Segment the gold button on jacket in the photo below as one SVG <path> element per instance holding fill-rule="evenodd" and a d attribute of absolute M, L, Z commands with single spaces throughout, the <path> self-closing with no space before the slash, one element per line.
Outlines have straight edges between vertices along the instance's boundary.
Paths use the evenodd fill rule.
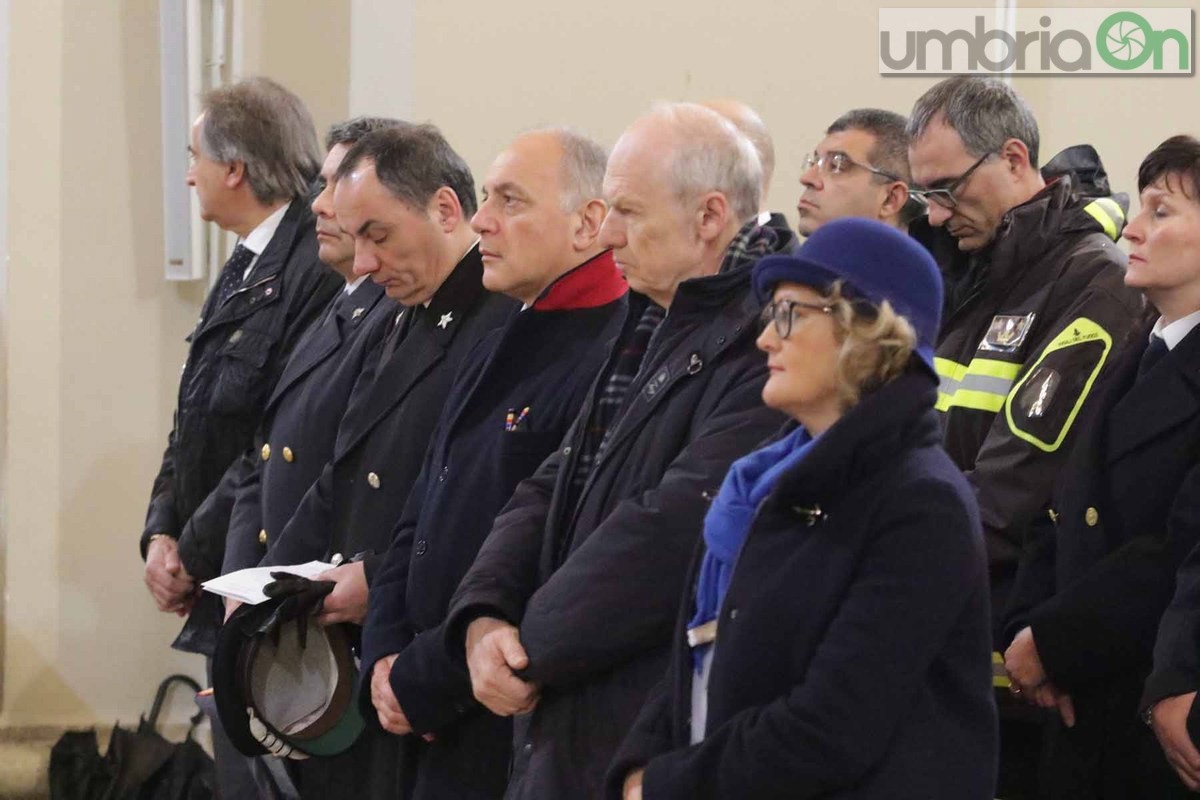
<path fill-rule="evenodd" d="M 374 489 L 379 489 L 381 484 L 379 476 L 375 472 L 370 472 L 367 476 L 367 481 L 370 487 Z"/>
<path fill-rule="evenodd" d="M 269 460 L 271 453 L 271 449 L 269 444 L 263 444 L 261 451 L 261 457 L 263 461 Z"/>
<path fill-rule="evenodd" d="M 1093 527 L 1097 525 L 1099 520 L 1099 515 L 1098 510 L 1094 507 L 1090 507 L 1086 509 L 1084 517 L 1086 523 L 1089 527 Z"/>
<path fill-rule="evenodd" d="M 258 535 L 258 542 L 262 545 L 266 545 L 268 540 L 268 535 L 266 529 L 261 529 Z"/>
<path fill-rule="evenodd" d="M 294 461 L 294 454 L 290 447 L 285 446 L 282 450 L 282 455 L 285 461 L 290 463 Z"/>

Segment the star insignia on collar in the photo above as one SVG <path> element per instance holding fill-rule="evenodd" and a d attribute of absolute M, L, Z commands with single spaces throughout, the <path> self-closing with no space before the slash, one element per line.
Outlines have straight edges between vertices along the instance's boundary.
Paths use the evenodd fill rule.
<path fill-rule="evenodd" d="M 446 329 L 451 322 L 453 321 L 452 312 L 448 312 L 440 316 L 439 322 L 437 323 L 437 327 L 444 329 Z"/>

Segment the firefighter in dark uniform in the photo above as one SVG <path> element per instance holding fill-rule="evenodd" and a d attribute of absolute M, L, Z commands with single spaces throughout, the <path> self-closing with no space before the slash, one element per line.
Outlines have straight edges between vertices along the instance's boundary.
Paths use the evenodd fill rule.
<path fill-rule="evenodd" d="M 938 83 L 917 101 L 909 120 L 910 159 L 914 181 L 929 204 L 928 225 L 942 228 L 958 243 L 958 257 L 945 267 L 946 303 L 935 363 L 941 380 L 937 407 L 942 413 L 944 443 L 952 459 L 965 472 L 978 497 L 989 557 L 996 650 L 1002 649 L 1000 622 L 1009 598 L 1027 527 L 1045 508 L 1093 386 L 1125 342 L 1142 308 L 1139 295 L 1123 285 L 1124 256 L 1115 244 L 1125 217 L 1119 198 L 1084 196 L 1079 175 L 1092 194 L 1107 195 L 1107 180 L 1097 158 L 1089 164 L 1076 149 L 1062 158 L 1086 162 L 1048 181 L 1037 168 L 1039 139 L 1036 120 L 1023 100 L 1003 81 L 961 76 Z M 1038 750 L 1036 725 L 1018 722 L 1024 705 L 1002 707 L 1001 791 L 1018 798 L 1028 793 Z M 1008 687 L 1000 652 L 995 653 L 997 688 Z"/>

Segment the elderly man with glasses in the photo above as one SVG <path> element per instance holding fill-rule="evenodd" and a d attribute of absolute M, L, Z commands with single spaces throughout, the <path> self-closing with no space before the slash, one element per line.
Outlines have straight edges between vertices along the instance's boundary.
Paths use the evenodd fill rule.
<path fill-rule="evenodd" d="M 804 188 L 797 206 L 799 217 L 797 229 L 803 236 L 809 236 L 825 223 L 842 217 L 860 217 L 874 219 L 905 230 L 912 219 L 924 211 L 924 204 L 909 193 L 910 176 L 907 153 L 906 118 L 893 112 L 870 108 L 851 110 L 830 125 L 815 151 L 806 157 L 800 181 Z"/>
<path fill-rule="evenodd" d="M 991 78 L 957 77 L 936 84 L 918 100 L 909 119 L 909 156 L 916 194 L 928 201 L 928 225 L 942 229 L 957 243 L 958 257 L 944 267 L 947 290 L 935 363 L 940 379 L 939 400 L 945 447 L 977 492 L 988 550 L 994 639 L 998 652 L 1008 644 L 1000 623 L 1013 590 L 1025 530 L 1044 513 L 1092 388 L 1123 345 L 1140 312 L 1142 303 L 1122 282 L 1125 258 L 1114 242 L 1124 223 L 1124 209 L 1109 193 L 1102 167 L 1090 147 L 1074 147 L 1038 171 L 1038 126 L 1028 105 L 1007 84 Z M 1027 797 L 1037 753 L 1036 732 L 1015 719 L 1020 712 L 1002 703 L 1001 796 Z M 1090 180 L 1056 166 L 1082 153 L 1092 159 Z M 997 657 L 996 687 L 1019 692 L 1008 680 Z"/>

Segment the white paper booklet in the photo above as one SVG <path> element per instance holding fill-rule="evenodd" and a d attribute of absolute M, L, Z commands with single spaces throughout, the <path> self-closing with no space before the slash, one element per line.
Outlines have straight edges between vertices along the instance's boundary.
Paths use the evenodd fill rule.
<path fill-rule="evenodd" d="M 260 604 L 268 599 L 262 589 L 273 580 L 270 573 L 275 572 L 285 572 L 307 578 L 312 578 L 325 571 L 333 568 L 334 564 L 318 561 L 311 561 L 304 564 L 289 566 L 255 567 L 236 571 L 202 583 L 202 588 L 207 591 L 253 605 Z"/>

